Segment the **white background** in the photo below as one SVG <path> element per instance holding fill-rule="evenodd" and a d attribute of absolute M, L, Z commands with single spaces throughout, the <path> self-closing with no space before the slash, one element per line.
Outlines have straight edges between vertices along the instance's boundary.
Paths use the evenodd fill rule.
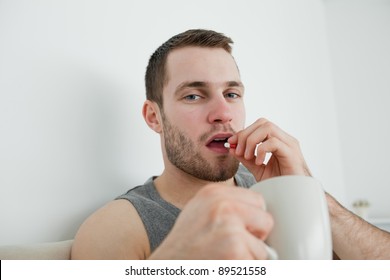
<path fill-rule="evenodd" d="M 390 82 L 390 2 L 385 0 L 314 0 L 180 1 L 70 0 L 66 1 L 36 0 L 0 0 L 0 244 L 28 243 L 71 239 L 84 219 L 99 207 L 135 185 L 142 184 L 149 176 L 160 174 L 163 168 L 158 135 L 146 127 L 141 115 L 141 107 L 145 98 L 143 78 L 148 58 L 158 46 L 170 37 L 189 28 L 206 28 L 223 32 L 235 41 L 233 51 L 246 87 L 247 125 L 260 117 L 266 117 L 300 140 L 303 152 L 314 176 L 321 181 L 325 189 L 349 208 L 355 199 L 366 198 L 371 202 L 370 217 L 390 218 L 388 164 L 390 136 L 388 132 Z"/>
<path fill-rule="evenodd" d="M 364 261 L 350 261 L 346 260 L 338 262 L 329 260 L 301 261 L 289 260 L 269 261 L 232 260 L 228 261 L 214 260 L 193 260 L 189 261 L 181 260 L 138 261 L 125 261 L 121 260 L 111 261 L 90 261 L 86 260 L 60 261 L 51 262 L 45 261 L 10 261 L 4 260 L 2 264 L 2 279 L 9 280 L 31 279 L 50 280 L 54 278 L 59 280 L 78 279 L 111 279 L 115 280 L 122 279 L 148 280 L 165 279 L 210 279 L 214 280 L 239 279 L 262 279 L 271 280 L 288 279 L 292 277 L 302 280 L 310 280 L 314 278 L 320 280 L 326 280 L 338 277 L 345 279 L 351 278 L 356 280 L 377 279 L 389 279 L 390 273 L 389 260 Z M 134 275 L 126 275 L 127 271 L 132 271 Z M 165 275 L 161 275 L 163 270 Z M 171 274 L 176 271 L 176 275 Z"/>

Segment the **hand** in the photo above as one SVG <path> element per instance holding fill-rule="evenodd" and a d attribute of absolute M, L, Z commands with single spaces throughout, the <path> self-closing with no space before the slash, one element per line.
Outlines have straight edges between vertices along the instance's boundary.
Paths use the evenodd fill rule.
<path fill-rule="evenodd" d="M 273 221 L 271 215 L 265 211 L 264 201 L 261 195 L 247 189 L 215 184 L 203 187 L 188 203 L 183 209 L 171 231 L 166 238 L 150 257 L 152 259 L 267 259 L 267 253 L 263 241 L 268 235 L 273 225 Z"/>
<path fill-rule="evenodd" d="M 228 143 L 237 145 L 235 149 L 230 149 L 230 153 L 234 155 L 255 177 L 257 181 L 260 181 L 269 178 L 282 175 L 302 175 L 311 176 L 310 172 L 306 164 L 297 140 L 282 130 L 274 124 L 263 118 L 261 118 L 251 125 L 228 139 Z M 272 154 L 267 164 L 264 163 L 267 152 Z M 255 157 L 255 149 L 257 153 Z"/>

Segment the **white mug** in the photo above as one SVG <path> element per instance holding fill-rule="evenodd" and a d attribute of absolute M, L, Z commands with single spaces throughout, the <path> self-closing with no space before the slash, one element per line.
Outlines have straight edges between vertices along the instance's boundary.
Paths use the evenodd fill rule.
<path fill-rule="evenodd" d="M 330 222 L 328 209 L 325 194 L 320 183 L 314 178 L 306 176 L 297 176 L 282 176 L 276 177 L 259 182 L 252 186 L 251 190 L 258 192 L 262 194 L 266 202 L 267 211 L 273 216 L 274 222 L 274 226 L 265 243 L 275 250 L 279 259 L 290 260 L 328 260 L 332 259 L 332 244 Z"/>

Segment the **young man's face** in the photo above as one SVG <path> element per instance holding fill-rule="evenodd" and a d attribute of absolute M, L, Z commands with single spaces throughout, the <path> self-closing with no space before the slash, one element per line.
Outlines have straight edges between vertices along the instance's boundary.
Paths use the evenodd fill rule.
<path fill-rule="evenodd" d="M 167 82 L 163 91 L 163 143 L 167 157 L 172 164 L 185 172 L 203 180 L 212 181 L 224 181 L 234 176 L 237 170 L 239 162 L 234 158 L 224 146 L 225 140 L 238 131 L 244 128 L 245 114 L 243 99 L 244 90 L 236 64 L 232 56 L 222 48 L 215 48 L 186 47 L 172 51 L 169 55 L 167 61 Z"/>

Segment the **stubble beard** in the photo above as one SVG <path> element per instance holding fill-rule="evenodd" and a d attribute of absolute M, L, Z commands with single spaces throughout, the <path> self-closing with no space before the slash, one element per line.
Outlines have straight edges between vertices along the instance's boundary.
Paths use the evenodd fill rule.
<path fill-rule="evenodd" d="M 164 130 L 163 134 L 167 159 L 175 166 L 186 173 L 202 180 L 214 182 L 218 182 L 225 181 L 233 177 L 237 172 L 239 165 L 239 161 L 228 154 L 224 154 L 216 157 L 215 162 L 211 162 L 205 159 L 199 151 L 203 142 L 202 139 L 207 139 L 216 132 L 221 132 L 221 126 L 215 128 L 199 137 L 198 141 L 199 145 L 198 145 L 177 128 L 168 121 L 164 113 L 162 113 L 163 126 Z M 226 131 L 229 129 L 225 128 L 223 129 Z"/>

